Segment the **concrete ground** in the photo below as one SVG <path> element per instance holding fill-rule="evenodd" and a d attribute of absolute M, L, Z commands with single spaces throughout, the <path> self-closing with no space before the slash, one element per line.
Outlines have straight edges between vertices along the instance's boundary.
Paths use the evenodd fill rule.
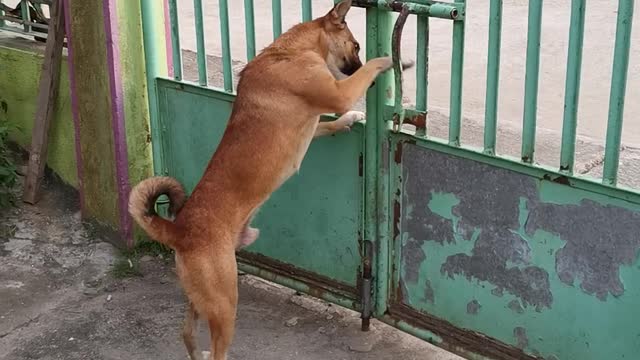
<path fill-rule="evenodd" d="M 129 268 L 128 263 L 113 246 L 104 241 L 106 235 L 82 224 L 77 209 L 77 200 L 74 193 L 49 181 L 45 186 L 44 197 L 37 206 L 23 205 L 0 214 L 0 360 L 54 360 L 187 359 L 180 336 L 185 300 L 176 280 L 173 259 L 157 254 L 131 257 L 134 268 Z M 292 291 L 243 274 L 240 284 L 240 303 L 238 312 L 237 333 L 229 359 L 294 360 L 371 360 L 375 359 L 438 360 L 462 359 L 378 322 L 373 323 L 373 330 L 368 333 L 359 332 L 359 314 L 296 293 Z M 203 325 L 200 332 L 201 344 L 208 347 L 208 335 Z"/>

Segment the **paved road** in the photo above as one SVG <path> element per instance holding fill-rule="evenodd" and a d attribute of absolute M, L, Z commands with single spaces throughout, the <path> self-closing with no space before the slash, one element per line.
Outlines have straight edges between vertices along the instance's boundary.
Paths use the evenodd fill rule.
<path fill-rule="evenodd" d="M 598 7 L 588 7 L 587 13 L 578 133 L 602 142 L 605 138 L 617 0 L 598 0 Z M 561 131 L 570 10 L 570 0 L 544 3 L 538 120 L 540 127 L 556 131 Z M 517 128 L 521 127 L 524 91 L 527 4 L 526 0 L 504 0 L 504 14 L 499 113 L 500 124 Z M 477 121 L 483 119 L 486 73 L 488 10 L 489 0 L 469 1 L 467 16 L 464 91 L 464 115 Z M 429 108 L 447 113 L 449 88 L 451 41 L 451 21 L 434 19 L 431 24 Z M 640 144 L 640 78 L 640 26 L 636 26 L 633 33 L 631 62 L 623 141 L 628 144 Z M 243 1 L 229 1 L 230 10 L 232 41 L 232 55 L 235 60 L 245 61 Z M 207 54 L 220 55 L 218 0 L 205 0 L 204 4 Z M 271 0 L 255 0 L 257 48 L 262 48 L 272 41 L 271 18 Z M 183 48 L 196 50 L 193 15 L 193 1 L 179 0 Z M 284 30 L 301 20 L 300 2 L 295 0 L 282 0 Z M 414 58 L 416 46 L 415 18 L 407 23 L 403 37 L 403 55 Z M 348 17 L 349 24 L 358 39 L 365 41 L 365 18 L 363 9 L 355 9 Z M 331 5 L 331 0 L 314 0 L 314 17 L 324 12 Z M 415 94 L 415 74 L 407 77 L 405 92 Z M 463 143 L 468 138 L 472 135 L 463 133 Z"/>

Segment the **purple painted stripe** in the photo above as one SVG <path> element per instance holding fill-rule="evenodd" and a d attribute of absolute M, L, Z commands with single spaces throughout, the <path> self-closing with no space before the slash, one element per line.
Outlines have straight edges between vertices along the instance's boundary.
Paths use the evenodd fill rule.
<path fill-rule="evenodd" d="M 107 57 L 107 63 L 109 76 L 113 133 L 115 152 L 115 165 L 118 193 L 118 204 L 120 220 L 120 229 L 121 235 L 126 240 L 128 245 L 131 246 L 133 241 L 132 232 L 132 222 L 128 212 L 128 199 L 130 191 L 128 161 L 128 156 L 126 136 L 123 88 L 121 80 L 122 76 L 120 65 L 119 39 L 116 0 L 103 0 L 103 9 L 105 29 Z"/>
<path fill-rule="evenodd" d="M 67 59 L 69 78 L 72 113 L 74 128 L 74 136 L 75 150 L 78 184 L 78 189 L 81 213 L 84 215 L 85 209 L 84 195 L 83 178 L 83 165 L 81 143 L 80 139 L 81 129 L 76 81 L 73 51 L 73 42 L 71 20 L 71 10 L 69 0 L 63 0 L 62 4 L 64 9 L 65 25 L 65 29 L 67 41 Z"/>
<path fill-rule="evenodd" d="M 173 55 L 173 47 L 171 37 L 171 24 L 169 12 L 169 7 L 168 0 L 164 0 L 164 16 L 165 34 L 166 52 L 168 75 L 170 78 L 174 78 Z"/>

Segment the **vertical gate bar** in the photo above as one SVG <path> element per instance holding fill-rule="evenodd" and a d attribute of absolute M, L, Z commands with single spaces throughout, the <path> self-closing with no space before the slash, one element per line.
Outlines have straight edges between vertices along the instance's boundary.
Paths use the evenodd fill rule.
<path fill-rule="evenodd" d="M 603 183 L 610 185 L 616 185 L 619 162 L 621 139 L 625 100 L 626 86 L 629 63 L 629 57 L 633 14 L 634 8 L 634 0 L 619 0 L 614 55 L 612 79 L 611 86 L 604 162 L 603 179 Z"/>
<path fill-rule="evenodd" d="M 21 17 L 24 22 L 23 27 L 25 32 L 30 32 L 31 28 L 31 27 L 26 23 L 31 21 L 30 16 L 30 14 L 27 0 L 21 0 Z"/>
<path fill-rule="evenodd" d="M 367 100 L 368 127 L 369 135 L 366 140 L 366 145 L 373 154 L 373 160 L 367 158 L 367 165 L 375 166 L 371 171 L 375 180 L 372 190 L 375 201 L 369 201 L 367 207 L 369 211 L 367 222 L 376 229 L 368 234 L 374 236 L 369 238 L 375 242 L 376 255 L 375 264 L 375 312 L 379 317 L 386 312 L 389 288 L 390 255 L 389 250 L 389 156 L 389 136 L 392 119 L 385 117 L 385 109 L 393 105 L 394 91 L 393 72 L 389 71 L 377 77 L 374 89 L 368 93 Z M 391 37 L 395 15 L 391 12 L 368 8 L 367 13 L 376 22 L 368 22 L 367 31 L 372 33 L 377 32 L 377 36 L 369 35 L 367 47 L 371 46 L 374 50 L 368 50 L 368 58 L 391 55 Z M 376 95 L 369 95 L 374 91 Z"/>
<path fill-rule="evenodd" d="M 417 80 L 416 93 L 416 110 L 421 111 L 427 111 L 428 95 L 429 45 L 429 17 L 420 15 L 417 18 L 417 43 L 416 66 L 416 76 Z M 424 128 L 416 128 L 416 136 L 427 136 L 426 123 L 426 114 L 425 116 L 425 124 Z"/>
<path fill-rule="evenodd" d="M 244 0 L 245 27 L 246 37 L 246 47 L 247 61 L 251 61 L 255 57 L 256 53 L 255 21 L 254 10 L 254 0 Z"/>
<path fill-rule="evenodd" d="M 0 28 L 4 27 L 5 25 L 5 21 L 4 19 L 0 19 Z M 1 5 L 0 7 L 0 16 L 2 16 L 6 15 Z M 4 3 L 3 2 L 3 0 L 0 0 L 0 4 Z"/>
<path fill-rule="evenodd" d="M 180 40 L 179 26 L 178 11 L 177 7 L 176 0 L 169 0 L 169 11 L 171 30 L 172 52 L 173 65 L 174 79 L 178 81 L 182 81 L 182 54 Z"/>
<path fill-rule="evenodd" d="M 560 170 L 572 174 L 574 168 L 577 116 L 579 100 L 581 71 L 586 9 L 586 0 L 572 0 L 572 4 L 569 42 L 565 91 L 562 141 L 560 161 Z"/>
<path fill-rule="evenodd" d="M 273 32 L 273 38 L 274 40 L 281 35 L 282 31 L 282 5 L 281 0 L 272 0 L 272 10 Z"/>
<path fill-rule="evenodd" d="M 312 1 L 310 0 L 302 0 L 302 18 L 303 22 L 309 21 L 312 20 Z"/>
<path fill-rule="evenodd" d="M 207 58 L 205 46 L 204 33 L 203 11 L 202 4 L 202 0 L 194 0 L 194 13 L 196 32 L 197 58 L 199 84 L 202 86 L 207 86 L 208 77 L 207 70 Z"/>
<path fill-rule="evenodd" d="M 530 0 L 529 4 L 528 19 L 528 35 L 526 57 L 525 92 L 522 143 L 521 158 L 524 163 L 532 163 L 534 158 L 536 128 L 539 75 L 540 51 L 540 45 L 542 14 L 543 0 Z"/>
<path fill-rule="evenodd" d="M 453 26 L 453 41 L 452 50 L 451 73 L 450 106 L 449 140 L 449 144 L 453 146 L 459 146 L 460 142 L 462 107 L 462 93 L 463 73 L 464 55 L 465 21 L 454 21 Z M 466 0 L 455 0 L 455 3 L 459 3 L 464 4 Z"/>
<path fill-rule="evenodd" d="M 378 185 L 377 172 L 377 153 L 378 149 L 377 138 L 377 127 L 380 122 L 377 105 L 377 92 L 376 88 L 381 85 L 377 84 L 366 93 L 366 112 L 365 135 L 365 195 L 364 199 L 365 203 L 364 212 L 364 238 L 365 242 L 375 243 L 377 236 L 377 189 Z M 378 14 L 379 10 L 372 8 L 366 8 L 366 59 L 370 60 L 378 56 Z M 377 247 L 369 247 L 372 252 L 368 253 L 366 245 L 364 250 L 365 263 L 368 259 L 375 258 L 372 262 L 374 269 L 379 269 L 375 261 L 377 259 L 377 254 L 373 249 Z M 371 314 L 362 314 L 363 318 Z M 373 290 L 377 295 L 377 289 Z M 366 298 L 363 294 L 362 298 Z"/>
<path fill-rule="evenodd" d="M 490 7 L 488 53 L 485 110 L 484 141 L 484 151 L 486 154 L 495 155 L 496 147 L 497 120 L 498 104 L 499 81 L 502 23 L 503 0 L 491 0 Z"/>
<path fill-rule="evenodd" d="M 230 44 L 229 16 L 228 5 L 228 0 L 219 0 L 219 10 L 220 26 L 222 45 L 223 80 L 224 84 L 224 90 L 227 92 L 233 92 L 233 79 L 232 64 Z"/>
<path fill-rule="evenodd" d="M 162 58 L 166 56 L 166 50 L 160 46 L 166 42 L 158 41 L 157 34 L 165 34 L 161 16 L 160 18 L 157 13 L 164 13 L 157 8 L 162 6 L 162 2 L 155 0 L 141 0 L 141 10 L 143 33 L 143 41 L 146 76 L 149 106 L 149 111 L 152 145 L 153 167 L 155 175 L 166 175 L 162 145 L 162 140 L 160 130 L 160 120 L 158 108 L 158 96 L 156 84 L 156 78 L 166 74 L 167 66 L 163 63 Z"/>

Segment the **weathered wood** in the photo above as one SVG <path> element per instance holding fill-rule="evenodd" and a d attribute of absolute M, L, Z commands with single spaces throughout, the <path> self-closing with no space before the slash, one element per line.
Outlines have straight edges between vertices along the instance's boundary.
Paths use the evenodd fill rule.
<path fill-rule="evenodd" d="M 32 140 L 23 197 L 24 202 L 34 204 L 39 200 L 39 191 L 44 172 L 47 157 L 48 135 L 51 123 L 55 114 L 60 79 L 62 52 L 65 35 L 64 6 L 62 0 L 56 0 L 51 7 L 51 18 L 39 88 L 36 113 L 32 135 Z"/>

